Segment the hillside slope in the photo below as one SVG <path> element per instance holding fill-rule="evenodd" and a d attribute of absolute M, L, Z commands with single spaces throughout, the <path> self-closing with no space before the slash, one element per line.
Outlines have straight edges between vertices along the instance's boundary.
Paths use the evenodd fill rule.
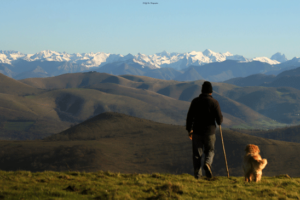
<path fill-rule="evenodd" d="M 0 73 L 0 93 L 2 93 L 14 95 L 24 95 L 35 94 L 41 92 L 41 90 L 16 80 L 4 75 Z"/>
<path fill-rule="evenodd" d="M 295 88 L 283 87 L 274 88 L 270 87 L 261 87 L 258 86 L 254 87 L 249 87 L 237 88 L 234 90 L 228 91 L 223 95 L 245 105 L 265 116 L 280 122 L 292 124 L 300 123 L 300 115 L 299 117 L 300 109 L 300 90 L 294 89 Z"/>
<path fill-rule="evenodd" d="M 294 142 L 300 143 L 300 126 L 298 125 L 299 126 L 294 126 L 282 128 L 273 129 L 269 130 L 263 130 L 265 131 L 259 130 L 241 130 L 243 129 L 237 130 L 244 133 L 255 136 L 271 139 L 283 141 Z"/>
<path fill-rule="evenodd" d="M 37 171 L 52 170 L 63 171 L 68 170 L 90 171 L 107 170 L 115 172 L 132 173 L 151 173 L 155 172 L 166 173 L 188 173 L 192 174 L 191 143 L 187 136 L 187 132 L 183 126 L 168 125 L 129 116 L 117 113 L 103 113 L 63 132 L 49 137 L 43 141 L 27 141 L 21 142 L 5 141 L 1 141 L 0 144 L 3 150 L 0 153 L 0 170 L 26 170 Z M 230 172 L 234 176 L 242 176 L 242 171 L 241 164 L 245 146 L 250 143 L 260 146 L 262 158 L 268 158 L 268 164 L 263 174 L 269 176 L 287 173 L 292 176 L 300 176 L 298 168 L 300 161 L 298 154 L 300 150 L 300 144 L 271 140 L 230 131 L 224 131 L 223 134 Z M 213 165 L 213 170 L 215 175 L 224 175 L 226 174 L 221 143 L 217 134 L 216 153 Z"/>

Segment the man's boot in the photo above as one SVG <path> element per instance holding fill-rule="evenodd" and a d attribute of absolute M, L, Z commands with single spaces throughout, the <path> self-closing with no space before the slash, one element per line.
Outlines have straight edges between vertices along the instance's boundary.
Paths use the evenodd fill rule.
<path fill-rule="evenodd" d="M 202 169 L 201 168 L 199 169 L 194 169 L 194 177 L 197 179 L 201 179 L 202 173 Z"/>
<path fill-rule="evenodd" d="M 212 172 L 211 167 L 207 162 L 204 166 L 204 168 L 206 175 L 207 178 L 212 178 L 213 176 Z"/>

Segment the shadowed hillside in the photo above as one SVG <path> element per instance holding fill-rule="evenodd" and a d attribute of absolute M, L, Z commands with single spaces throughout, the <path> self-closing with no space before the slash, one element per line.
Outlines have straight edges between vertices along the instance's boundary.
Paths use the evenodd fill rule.
<path fill-rule="evenodd" d="M 295 75 L 293 76 L 283 76 L 276 78 L 277 79 L 270 83 L 261 84 L 263 85 L 261 86 L 272 87 L 290 87 L 295 88 L 299 90 L 300 90 L 300 75 Z"/>
<path fill-rule="evenodd" d="M 185 124 L 185 119 L 189 104 L 188 102 L 183 102 L 148 91 L 136 91 L 131 94 L 129 90 L 124 96 L 121 92 L 126 91 L 126 87 L 122 91 L 122 86 L 117 88 L 120 92 L 115 94 L 112 92 L 106 91 L 110 89 L 110 84 L 105 84 L 105 92 L 93 89 L 74 88 L 70 89 L 55 90 L 33 97 L 36 102 L 44 102 L 54 108 L 62 121 L 80 122 L 98 114 L 109 111 L 117 112 L 161 122 L 172 124 Z M 130 89 L 134 91 L 138 89 Z"/>
<path fill-rule="evenodd" d="M 53 170 L 63 171 L 70 170 L 90 171 L 107 170 L 115 172 L 134 173 L 150 173 L 155 172 L 166 173 L 192 173 L 191 141 L 188 139 L 186 129 L 182 126 L 168 125 L 116 113 L 103 113 L 63 132 L 49 137 L 43 141 L 26 141 L 22 142 L 6 141 L 1 141 L 0 144 L 3 150 L 0 155 L 0 170 L 30 170 L 34 171 Z M 268 159 L 268 165 L 264 171 L 264 175 L 274 175 L 286 173 L 293 176 L 299 176 L 300 174 L 298 167 L 300 160 L 298 153 L 300 149 L 300 144 L 271 140 L 230 131 L 223 132 L 229 167 L 231 175 L 242 176 L 242 171 L 241 164 L 245 146 L 250 143 L 259 145 L 261 151 L 262 157 Z M 226 175 L 222 148 L 219 136 L 217 134 L 216 153 L 213 168 L 215 175 Z"/>
<path fill-rule="evenodd" d="M 6 94 L 0 93 L 0 139 L 22 139 L 20 140 L 42 138 L 51 134 L 64 130 L 70 126 L 70 122 L 62 122 L 56 112 L 55 109 L 43 101 L 37 102 L 33 99 L 34 95 L 26 96 L 27 97 Z"/>

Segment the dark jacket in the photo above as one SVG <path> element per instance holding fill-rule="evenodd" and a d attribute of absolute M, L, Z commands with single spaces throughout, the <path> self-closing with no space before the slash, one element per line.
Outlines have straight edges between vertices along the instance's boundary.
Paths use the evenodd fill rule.
<path fill-rule="evenodd" d="M 211 95 L 207 94 L 200 94 L 200 96 L 192 100 L 187 116 L 186 125 L 186 130 L 190 131 L 193 130 L 193 134 L 202 135 L 210 135 L 215 134 L 216 124 L 221 125 L 223 118 L 218 101 L 214 99 Z"/>

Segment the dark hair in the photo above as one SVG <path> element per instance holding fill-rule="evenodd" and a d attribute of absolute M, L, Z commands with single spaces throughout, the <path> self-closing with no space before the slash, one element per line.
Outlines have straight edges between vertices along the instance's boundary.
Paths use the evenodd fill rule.
<path fill-rule="evenodd" d="M 202 86 L 202 88 L 201 92 L 204 93 L 212 93 L 213 91 L 212 85 L 209 81 L 205 81 Z"/>

